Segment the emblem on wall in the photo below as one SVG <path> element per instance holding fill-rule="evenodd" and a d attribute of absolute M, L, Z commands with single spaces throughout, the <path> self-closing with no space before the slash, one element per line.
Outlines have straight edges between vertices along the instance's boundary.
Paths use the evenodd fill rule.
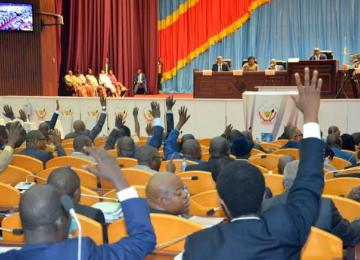
<path fill-rule="evenodd" d="M 276 118 L 278 109 L 277 108 L 274 104 L 262 104 L 258 109 L 258 114 L 261 121 L 264 125 L 270 125 L 274 123 L 275 121 L 274 119 Z"/>

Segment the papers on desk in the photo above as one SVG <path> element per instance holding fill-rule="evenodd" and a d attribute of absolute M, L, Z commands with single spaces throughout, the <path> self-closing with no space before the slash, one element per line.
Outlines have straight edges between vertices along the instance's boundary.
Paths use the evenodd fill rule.
<path fill-rule="evenodd" d="M 207 217 L 193 216 L 188 219 L 192 221 L 193 221 L 208 228 L 216 225 L 220 223 L 224 220 L 224 218 L 218 217 Z"/>
<path fill-rule="evenodd" d="M 123 217 L 123 214 L 122 209 L 120 205 L 120 203 L 114 202 L 98 202 L 91 206 L 98 209 L 100 209 L 103 213 L 105 218 L 105 222 L 107 223 L 111 223 Z"/>
<path fill-rule="evenodd" d="M 183 250 L 182 252 L 175 256 L 174 259 L 175 260 L 182 260 L 183 256 L 183 252 L 184 254 Z"/>
<path fill-rule="evenodd" d="M 212 70 L 203 70 L 202 72 L 204 76 L 212 76 Z"/>

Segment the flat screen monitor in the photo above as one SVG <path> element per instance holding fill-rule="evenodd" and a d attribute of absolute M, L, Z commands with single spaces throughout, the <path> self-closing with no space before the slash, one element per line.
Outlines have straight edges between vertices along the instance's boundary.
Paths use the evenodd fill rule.
<path fill-rule="evenodd" d="M 33 8 L 32 4 L 24 3 L 16 3 L 0 2 L 0 31 L 33 31 Z"/>

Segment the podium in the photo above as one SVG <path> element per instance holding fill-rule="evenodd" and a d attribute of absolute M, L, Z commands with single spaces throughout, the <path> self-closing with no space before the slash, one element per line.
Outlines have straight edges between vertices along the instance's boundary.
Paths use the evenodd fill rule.
<path fill-rule="evenodd" d="M 309 61 L 289 62 L 288 65 L 289 81 L 289 85 L 296 86 L 295 77 L 293 76 L 296 72 L 299 73 L 303 80 L 304 72 L 304 68 L 309 66 L 310 71 L 317 69 L 319 73 L 319 78 L 322 78 L 323 82 L 321 93 L 321 98 L 333 98 L 336 94 L 336 83 L 338 68 L 338 64 L 337 60 L 321 60 L 319 61 Z"/>
<path fill-rule="evenodd" d="M 290 95 L 297 95 L 298 91 L 261 91 L 257 92 L 247 91 L 243 93 L 244 109 L 244 121 L 245 129 L 249 129 L 257 140 L 266 142 L 270 142 L 277 139 L 283 132 L 285 125 L 291 124 L 301 128 L 303 122 L 303 118 L 300 111 L 296 107 Z"/>

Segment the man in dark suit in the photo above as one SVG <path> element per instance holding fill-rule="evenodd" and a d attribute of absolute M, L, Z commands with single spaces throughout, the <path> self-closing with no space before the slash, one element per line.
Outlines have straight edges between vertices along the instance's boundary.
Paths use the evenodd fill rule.
<path fill-rule="evenodd" d="M 309 69 L 305 68 L 305 86 L 302 85 L 299 74 L 295 74 L 299 95 L 294 100 L 297 106 L 304 114 L 304 139 L 300 147 L 301 159 L 298 176 L 289 192 L 287 204 L 274 207 L 263 214 L 259 214 L 265 188 L 265 182 L 262 173 L 254 166 L 243 160 L 230 163 L 224 168 L 218 178 L 216 187 L 220 197 L 220 202 L 230 219 L 230 223 L 209 228 L 190 235 L 186 240 L 185 249 L 183 259 L 299 259 L 301 250 L 307 239 L 312 224 L 316 219 L 319 211 L 321 195 L 324 183 L 323 168 L 323 143 L 320 138 L 320 128 L 318 124 L 318 114 L 320 103 L 320 92 L 322 80 L 317 80 L 318 71 L 315 71 L 310 85 Z"/>
<path fill-rule="evenodd" d="M 326 60 L 327 58 L 328 57 L 324 54 L 321 54 L 321 52 L 319 48 L 314 48 L 313 54 L 310 58 L 309 60 L 313 61 L 320 60 Z"/>
<path fill-rule="evenodd" d="M 48 178 L 47 183 L 56 186 L 62 194 L 67 195 L 73 200 L 75 208 L 76 213 L 83 215 L 92 219 L 98 222 L 102 225 L 103 231 L 103 237 L 105 242 L 109 241 L 108 240 L 107 235 L 107 229 L 104 215 L 101 210 L 84 205 L 80 205 L 79 203 L 81 195 L 80 184 L 80 179 L 76 173 L 69 167 L 64 167 L 53 170 Z"/>
<path fill-rule="evenodd" d="M 138 94 L 138 90 L 141 89 L 142 89 L 144 94 L 146 94 L 148 93 L 146 77 L 144 73 L 143 73 L 141 69 L 139 69 L 138 68 L 137 73 L 134 77 L 133 85 L 134 87 L 134 94 Z"/>
<path fill-rule="evenodd" d="M 299 142 L 300 142 L 302 138 L 302 134 L 300 130 L 295 126 L 288 126 L 287 131 L 288 139 L 290 140 L 280 149 L 288 149 L 286 148 L 299 149 L 300 147 Z"/>
<path fill-rule="evenodd" d="M 332 200 L 328 198 L 321 198 L 321 202 L 320 211 L 319 215 L 315 223 L 315 226 L 326 231 L 331 233 L 343 240 L 343 247 L 354 247 L 359 243 L 360 239 L 360 219 L 350 223 L 345 219 L 344 219 L 338 211 Z M 285 192 L 282 194 L 272 198 L 264 201 L 262 205 L 262 211 L 263 213 L 272 208 L 278 205 L 282 204 L 286 204 L 289 192 L 296 178 L 298 170 L 299 160 L 294 161 L 290 162 L 285 166 L 284 173 L 284 184 Z"/>
<path fill-rule="evenodd" d="M 53 158 L 53 154 L 49 151 L 46 150 L 47 140 L 45 136 L 41 132 L 37 130 L 32 130 L 26 134 L 26 148 L 18 154 L 26 155 L 33 157 L 42 161 L 45 166 L 46 162 Z M 60 133 L 54 130 L 49 136 L 50 143 L 54 143 L 58 156 L 65 156 L 65 152 L 61 144 L 61 140 Z"/>
<path fill-rule="evenodd" d="M 212 71 L 220 72 L 221 71 L 229 71 L 229 67 L 228 64 L 223 61 L 223 57 L 222 56 L 218 56 L 216 59 L 216 64 L 215 62 L 212 66 Z"/>
<path fill-rule="evenodd" d="M 50 131 L 54 129 L 59 115 L 59 111 L 60 107 L 58 100 L 56 100 L 56 109 L 54 113 L 53 113 L 51 118 L 50 121 L 47 121 L 40 123 L 38 129 L 48 140 L 49 136 Z"/>
<path fill-rule="evenodd" d="M 73 123 L 73 127 L 75 131 L 67 134 L 64 139 L 67 139 L 74 138 L 80 135 L 85 135 L 89 137 L 93 142 L 95 139 L 101 131 L 106 119 L 106 100 L 104 97 L 100 97 L 100 103 L 102 107 L 102 112 L 101 110 L 100 116 L 97 123 L 96 124 L 91 130 L 86 129 L 86 127 L 83 121 L 81 120 L 77 120 Z"/>
<path fill-rule="evenodd" d="M 51 259 L 57 260 L 66 259 L 76 259 L 77 255 L 78 239 L 68 239 L 70 220 L 69 214 L 65 212 L 60 200 L 61 194 L 56 187 L 50 184 L 41 186 L 35 185 L 22 195 L 20 203 L 20 216 L 25 236 L 25 246 L 19 250 L 12 250 L 0 255 L 0 259 L 14 260 L 16 259 L 20 260 Z M 93 148 L 87 150 L 97 161 L 97 167 L 90 170 L 100 178 L 104 178 L 110 180 L 116 188 L 124 215 L 126 227 L 129 235 L 113 244 L 106 244 L 98 246 L 88 237 L 82 238 L 81 259 L 107 259 L 111 260 L 120 259 L 142 259 L 154 249 L 156 241 L 155 235 L 151 224 L 147 206 L 145 200 L 139 198 L 135 189 L 129 186 L 114 158 L 109 157 L 104 150 L 100 150 Z"/>

